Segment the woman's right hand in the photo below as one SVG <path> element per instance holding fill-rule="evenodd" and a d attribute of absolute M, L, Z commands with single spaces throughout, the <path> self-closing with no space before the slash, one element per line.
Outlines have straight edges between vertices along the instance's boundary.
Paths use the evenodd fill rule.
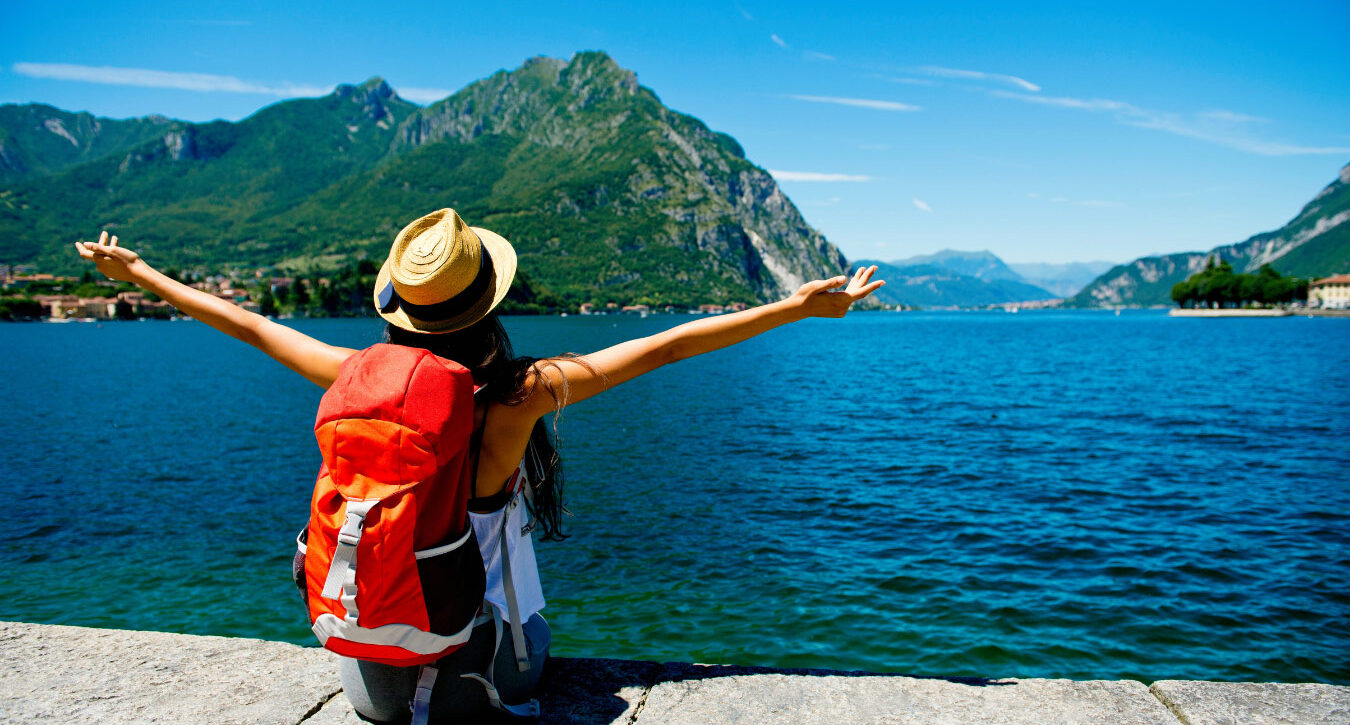
<path fill-rule="evenodd" d="M 866 297 L 886 283 L 881 280 L 869 282 L 878 267 L 874 265 L 867 267 L 860 267 L 849 279 L 842 275 L 831 279 L 809 282 L 801 286 L 798 290 L 788 301 L 796 305 L 802 317 L 828 317 L 841 318 L 846 314 L 852 304 Z M 843 291 L 833 291 L 844 283 L 846 278 L 849 282 Z"/>
<path fill-rule="evenodd" d="M 75 247 L 83 259 L 94 261 L 98 270 L 110 279 L 139 284 L 145 270 L 148 267 L 136 252 L 118 246 L 118 238 L 113 235 L 110 242 L 106 230 L 101 233 L 98 243 L 76 242 Z"/>

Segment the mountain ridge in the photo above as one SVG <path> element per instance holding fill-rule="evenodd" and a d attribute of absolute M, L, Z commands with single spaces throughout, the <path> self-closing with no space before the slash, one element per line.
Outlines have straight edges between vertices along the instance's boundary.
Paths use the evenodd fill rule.
<path fill-rule="evenodd" d="M 558 300 L 666 303 L 764 301 L 786 295 L 807 279 L 835 275 L 847 265 L 842 253 L 811 227 L 766 171 L 747 160 L 737 141 L 661 104 L 658 97 L 605 53 L 587 50 L 567 60 L 534 57 L 515 70 L 498 72 L 424 108 L 405 101 L 380 77 L 337 87 L 329 96 L 272 103 L 239 122 L 190 123 L 166 120 L 149 139 L 65 166 L 0 185 L 0 259 L 72 266 L 65 249 L 70 228 L 114 228 L 158 263 L 272 266 L 284 260 L 300 266 L 341 258 L 382 260 L 395 233 L 404 223 L 432 209 L 453 206 L 472 224 L 501 232 L 515 244 L 528 286 Z"/>
<path fill-rule="evenodd" d="M 1238 273 L 1256 272 L 1262 265 L 1269 264 L 1282 274 L 1306 277 L 1318 277 L 1350 271 L 1350 202 L 1350 163 L 1340 169 L 1338 177 L 1325 187 L 1287 223 L 1278 229 L 1253 235 L 1244 241 L 1215 247 L 1205 252 L 1183 252 L 1145 257 L 1111 268 L 1066 302 L 1066 306 L 1085 307 L 1171 305 L 1171 287 L 1203 269 L 1206 261 L 1216 256 L 1229 262 Z"/>
<path fill-rule="evenodd" d="M 931 255 L 921 255 L 891 262 L 872 260 L 858 260 L 857 265 L 878 265 L 877 276 L 888 283 L 875 293 L 879 301 L 887 304 L 924 307 L 973 307 L 1054 299 L 1055 295 L 1049 291 L 1026 282 L 990 251 L 966 252 L 948 249 Z"/>

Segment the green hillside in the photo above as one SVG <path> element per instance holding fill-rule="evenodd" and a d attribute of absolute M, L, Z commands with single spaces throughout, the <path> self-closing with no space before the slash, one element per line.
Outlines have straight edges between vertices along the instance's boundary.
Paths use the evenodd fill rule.
<path fill-rule="evenodd" d="M 173 122 L 160 116 L 126 120 L 99 118 L 87 113 L 73 113 L 42 104 L 13 105 L 0 105 L 0 184 L 42 176 L 128 149 L 158 136 Z"/>
<path fill-rule="evenodd" d="M 842 255 L 805 221 L 767 173 L 745 159 L 739 144 L 689 116 L 672 111 L 604 53 L 580 53 L 568 61 L 536 57 L 512 72 L 502 71 L 424 109 L 403 101 L 380 79 L 341 88 L 328 97 L 279 102 L 238 123 L 169 123 L 155 139 L 49 175 L 0 186 L 0 262 L 33 262 L 53 271 L 72 267 L 69 241 L 107 226 L 159 263 L 213 268 L 332 265 L 349 258 L 382 260 L 396 231 L 409 220 L 438 207 L 453 206 L 472 224 L 492 228 L 513 241 L 534 291 L 571 303 L 609 300 L 675 304 L 765 300 L 787 293 L 806 279 L 834 274 L 846 265 Z"/>
<path fill-rule="evenodd" d="M 1308 278 L 1318 278 L 1350 271 L 1350 203 L 1350 164 L 1341 169 L 1338 178 L 1328 185 L 1287 224 L 1277 230 L 1256 235 L 1240 243 L 1218 247 L 1207 252 L 1187 252 L 1138 259 L 1107 271 L 1066 302 L 1067 306 L 1088 307 L 1129 305 L 1139 306 L 1170 305 L 1172 286 L 1202 270 L 1207 260 L 1215 256 L 1230 263 L 1237 272 L 1254 273 L 1267 263 L 1282 274 Z"/>

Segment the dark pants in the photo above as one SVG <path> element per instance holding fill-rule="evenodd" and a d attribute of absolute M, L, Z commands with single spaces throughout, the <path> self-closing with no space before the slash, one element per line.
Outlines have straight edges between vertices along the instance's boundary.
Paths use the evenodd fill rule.
<path fill-rule="evenodd" d="M 437 661 L 438 675 L 432 692 L 430 714 L 432 722 L 481 716 L 491 711 L 483 686 L 479 682 L 459 677 L 461 673 L 484 674 L 495 643 L 495 626 L 489 622 L 475 628 L 469 642 L 455 652 Z M 410 704 L 415 692 L 419 668 L 394 666 L 357 660 L 343 657 L 340 663 L 341 680 L 346 696 L 360 715 L 377 722 L 405 722 L 411 718 Z M 503 638 L 493 665 L 494 683 L 503 702 L 511 704 L 523 703 L 529 699 L 537 684 L 548 654 L 551 637 L 549 626 L 538 613 L 526 620 L 523 628 L 531 666 L 527 672 L 520 672 L 516 665 L 509 626 L 503 621 Z"/>

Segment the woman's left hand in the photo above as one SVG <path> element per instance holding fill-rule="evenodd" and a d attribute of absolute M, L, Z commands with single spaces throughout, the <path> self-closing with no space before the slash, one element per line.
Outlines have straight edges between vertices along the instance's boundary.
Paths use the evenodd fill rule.
<path fill-rule="evenodd" d="M 876 265 L 866 267 L 860 267 L 848 280 L 847 286 L 841 291 L 831 291 L 844 283 L 846 278 L 842 275 L 831 279 L 809 282 L 801 286 L 790 300 L 799 305 L 802 316 L 842 318 L 850 308 L 852 304 L 868 296 L 874 291 L 884 285 L 884 280 L 870 281 L 877 269 Z"/>

